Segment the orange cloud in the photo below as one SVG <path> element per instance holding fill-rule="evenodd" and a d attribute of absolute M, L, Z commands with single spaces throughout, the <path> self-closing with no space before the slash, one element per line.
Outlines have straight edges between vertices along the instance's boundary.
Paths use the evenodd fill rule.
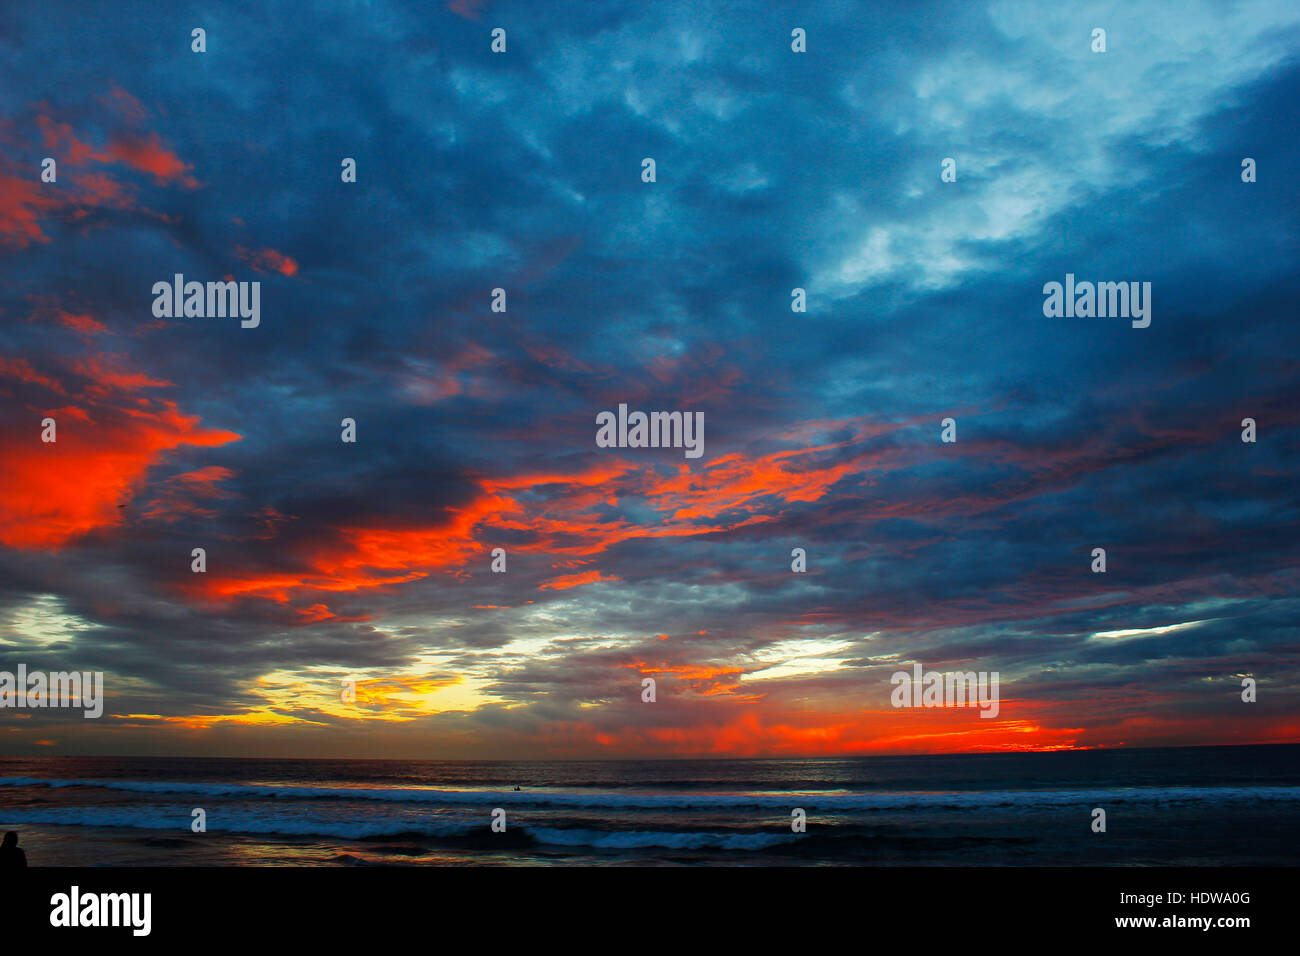
<path fill-rule="evenodd" d="M 290 277 L 296 275 L 299 269 L 298 263 L 293 259 L 271 248 L 265 248 L 255 251 L 251 251 L 242 247 L 237 247 L 235 252 L 238 257 L 249 262 L 254 269 L 261 272 L 274 271 Z"/>
<path fill-rule="evenodd" d="M 0 356 L 0 378 L 6 378 L 15 379 L 21 382 L 40 385 L 61 395 L 67 394 L 62 384 L 51 377 L 35 371 L 26 359 L 10 359 Z"/>
<path fill-rule="evenodd" d="M 305 624 L 328 622 L 338 623 L 343 622 L 366 622 L 371 620 L 370 615 L 364 615 L 344 617 L 338 615 L 323 603 L 316 603 L 307 608 L 300 608 L 295 611 L 301 619 L 298 623 Z"/>
<path fill-rule="evenodd" d="M 668 675 L 688 684 L 693 692 L 704 696 L 733 695 L 742 688 L 741 678 L 745 672 L 744 668 L 709 665 L 652 665 L 638 661 L 622 666 L 638 671 L 641 675 L 660 677 Z M 756 702 L 762 698 L 752 696 L 745 698 L 750 702 Z M 666 635 L 660 635 L 660 639 L 666 639 Z"/>
<path fill-rule="evenodd" d="M 220 483 L 234 476 L 232 470 L 219 466 L 208 466 L 193 471 L 175 475 L 165 480 L 161 492 L 149 504 L 143 515 L 145 519 L 173 522 L 184 516 L 211 518 L 216 516 L 216 512 L 199 506 L 193 499 L 229 498 L 232 494 L 219 487 Z"/>
<path fill-rule="evenodd" d="M 203 428 L 198 417 L 182 413 L 174 402 L 138 396 L 135 390 L 165 384 L 106 363 L 99 357 L 78 364 L 75 371 L 88 380 L 76 391 L 51 376 L 33 371 L 26 361 L 0 359 L 0 387 L 8 379 L 43 388 L 73 402 L 51 414 L 57 425 L 57 442 L 44 443 L 35 422 L 0 431 L 0 543 L 20 549 L 55 550 L 89 531 L 117 526 L 124 520 L 120 505 L 143 484 L 148 471 L 168 451 L 183 446 L 213 447 L 240 439 L 234 432 Z"/>
<path fill-rule="evenodd" d="M 72 221 L 83 219 L 94 209 L 125 209 L 134 207 L 134 190 L 104 173 L 90 171 L 91 164 L 116 164 L 150 174 L 158 184 L 179 184 L 193 189 L 201 184 L 188 173 L 193 168 L 184 162 L 155 134 L 115 134 L 102 149 L 80 139 L 69 124 L 58 121 L 41 114 L 35 119 L 45 151 L 58 162 L 58 182 L 46 183 L 9 163 L 0 176 L 0 242 L 11 247 L 24 248 L 34 242 L 49 242 L 41 221 L 58 215 Z M 123 91 L 114 90 L 113 100 L 130 119 L 142 119 L 142 107 Z"/>
<path fill-rule="evenodd" d="M 570 575 L 557 577 L 539 585 L 539 590 L 563 590 L 601 581 L 616 581 L 621 579 L 616 576 L 604 576 L 597 570 L 592 570 Z"/>
<path fill-rule="evenodd" d="M 510 531 L 524 533 L 512 550 L 588 557 L 628 540 L 707 535 L 776 520 L 780 502 L 807 502 L 822 497 L 843 476 L 866 467 L 866 454 L 832 464 L 819 464 L 816 456 L 851 443 L 782 451 L 753 459 L 731 454 L 693 474 L 685 464 L 663 478 L 653 463 L 640 465 L 617 459 L 602 460 L 582 470 L 566 473 L 546 471 L 479 479 L 476 496 L 441 523 L 411 527 L 365 525 L 333 529 L 328 539 L 298 548 L 293 563 L 306 570 L 247 572 L 223 577 L 210 574 L 199 586 L 208 597 L 224 599 L 252 595 L 287 603 L 296 591 L 348 591 L 389 586 L 419 580 L 438 570 L 458 569 L 481 551 L 490 532 Z M 666 515 L 658 524 L 633 523 L 611 516 L 603 509 L 626 497 L 645 502 Z M 552 579 L 539 586 L 541 590 L 562 590 L 611 578 L 590 570 Z"/>
<path fill-rule="evenodd" d="M 571 728 L 575 737 L 598 743 L 614 753 L 650 756 L 660 755 L 795 756 L 831 756 L 880 753 L 941 753 L 1076 750 L 1081 729 L 1049 728 L 1028 720 L 982 720 L 974 710 L 957 709 L 897 712 L 822 713 L 814 711 L 780 713 L 747 706 L 741 712 L 681 727 L 630 727 L 614 730 L 585 727 Z"/>
<path fill-rule="evenodd" d="M 88 380 L 85 390 L 88 395 L 97 398 L 102 398 L 114 393 L 122 393 L 133 392 L 143 388 L 170 387 L 173 383 L 163 380 L 154 379 L 137 371 L 123 368 L 119 357 L 100 355 L 73 363 L 72 369 Z"/>
<path fill-rule="evenodd" d="M 245 596 L 261 596 L 286 604 L 295 591 L 306 590 L 345 592 L 409 582 L 426 577 L 431 570 L 461 565 L 481 550 L 472 532 L 485 517 L 511 507 L 510 500 L 488 495 L 463 508 L 452 510 L 444 523 L 413 528 L 365 526 L 339 529 L 332 539 L 311 545 L 296 557 L 307 570 L 291 572 L 255 572 L 225 576 L 210 574 L 197 586 L 207 597 L 224 599 Z"/>
<path fill-rule="evenodd" d="M 402 699 L 425 695 L 463 683 L 463 678 L 457 675 L 425 676 L 395 677 L 379 679 L 368 679 L 356 682 L 356 702 L 358 706 L 404 709 L 411 703 Z"/>

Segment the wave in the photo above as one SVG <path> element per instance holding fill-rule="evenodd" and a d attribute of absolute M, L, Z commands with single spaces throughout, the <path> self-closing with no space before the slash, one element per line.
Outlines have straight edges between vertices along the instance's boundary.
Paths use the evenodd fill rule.
<path fill-rule="evenodd" d="M 402 836 L 427 837 L 461 837 L 483 828 L 487 824 L 416 821 L 406 818 L 325 819 L 277 814 L 221 813 L 210 809 L 206 816 L 207 832 L 218 832 L 337 837 L 357 840 Z M 190 833 L 191 824 L 190 811 L 164 807 L 75 807 L 34 810 L 0 810 L 0 819 L 6 826 L 27 825 L 80 826 L 110 829 L 134 829 Z M 200 840 L 203 834 L 194 834 Z"/>
<path fill-rule="evenodd" d="M 715 832 L 643 831 L 596 831 L 584 829 L 530 828 L 526 830 L 537 842 L 552 845 L 601 849 L 621 849 L 644 848 L 758 850 L 798 840 L 799 836 L 793 833 L 749 832 L 721 833 Z"/>
<path fill-rule="evenodd" d="M 222 814 L 213 811 L 207 815 L 207 832 L 320 837 L 360 840 L 401 837 L 431 839 L 435 842 L 475 842 L 487 846 L 502 842 L 485 821 L 438 823 L 407 818 L 323 819 L 240 813 Z M 636 830 L 615 831 L 580 828 L 517 826 L 510 826 L 511 844 L 528 843 L 565 847 L 615 850 L 642 848 L 759 850 L 798 839 L 795 834 L 766 832 L 652 831 Z M 0 819 L 7 825 L 46 825 L 178 832 L 190 830 L 190 814 L 163 807 L 117 808 L 98 807 L 11 811 L 0 811 Z"/>
<path fill-rule="evenodd" d="M 1176 787 L 1098 788 L 1075 790 L 1023 790 L 866 793 L 841 791 L 721 792 L 696 793 L 616 792 L 577 792 L 555 789 L 520 791 L 430 788 L 386 788 L 259 784 L 241 784 L 13 777 L 0 779 L 0 786 L 87 787 L 129 792 L 243 799 L 379 801 L 434 806 L 471 806 L 593 808 L 609 810 L 750 808 L 787 811 L 796 806 L 821 812 L 878 810 L 1007 808 L 1022 809 L 1089 803 L 1166 805 L 1175 803 L 1300 802 L 1300 787 Z"/>

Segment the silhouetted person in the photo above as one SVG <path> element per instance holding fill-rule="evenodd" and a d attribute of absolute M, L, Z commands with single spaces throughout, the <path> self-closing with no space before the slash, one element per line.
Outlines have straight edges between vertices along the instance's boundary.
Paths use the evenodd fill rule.
<path fill-rule="evenodd" d="M 18 833 L 14 831 L 9 831 L 4 834 L 2 845 L 0 843 L 0 870 L 27 867 L 25 852 L 18 845 Z"/>

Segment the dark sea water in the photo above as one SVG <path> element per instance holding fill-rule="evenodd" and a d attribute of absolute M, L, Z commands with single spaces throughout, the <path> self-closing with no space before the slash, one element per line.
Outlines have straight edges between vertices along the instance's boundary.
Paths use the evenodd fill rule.
<path fill-rule="evenodd" d="M 550 761 L 541 762 L 50 757 L 0 759 L 0 830 L 18 829 L 31 865 L 372 865 L 413 864 L 818 865 L 1300 865 L 1300 745 L 1269 746 L 800 760 Z M 494 834 L 489 826 L 494 807 L 506 810 L 506 832 Z M 806 810 L 807 833 L 791 832 L 791 810 Z M 1107 812 L 1107 833 L 1092 833 L 1092 809 Z M 206 833 L 190 830 L 195 807 L 206 811 Z"/>

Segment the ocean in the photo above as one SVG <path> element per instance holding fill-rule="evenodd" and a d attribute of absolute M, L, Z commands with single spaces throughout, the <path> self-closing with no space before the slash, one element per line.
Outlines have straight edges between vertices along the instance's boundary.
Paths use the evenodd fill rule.
<path fill-rule="evenodd" d="M 1300 745 L 958 755 L 766 760 L 488 761 L 62 757 L 0 758 L 0 830 L 17 830 L 31 866 L 705 865 L 1032 866 L 1298 865 L 1300 856 Z M 1094 808 L 1106 811 L 1106 832 L 1093 832 Z M 792 832 L 792 811 L 806 814 L 806 833 Z M 505 832 L 491 830 L 495 809 L 504 810 Z M 193 832 L 194 810 L 202 809 L 207 831 Z"/>

